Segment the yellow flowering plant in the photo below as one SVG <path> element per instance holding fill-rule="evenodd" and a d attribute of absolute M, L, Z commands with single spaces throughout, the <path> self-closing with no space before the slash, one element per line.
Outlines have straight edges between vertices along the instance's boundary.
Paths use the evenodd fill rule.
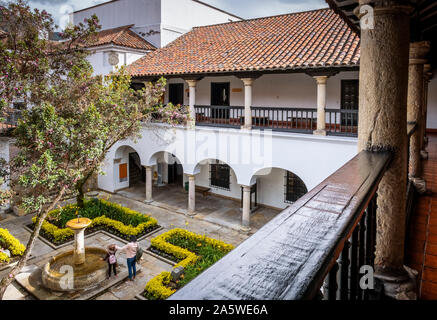
<path fill-rule="evenodd" d="M 0 228 L 0 238 L 5 245 L 6 245 L 6 248 L 4 248 L 9 250 L 12 256 L 22 256 L 26 248 L 20 241 L 11 235 L 7 229 L 4 229 Z M 4 253 L 0 253 L 0 262 L 3 262 L 8 263 L 10 260 L 8 256 Z"/>

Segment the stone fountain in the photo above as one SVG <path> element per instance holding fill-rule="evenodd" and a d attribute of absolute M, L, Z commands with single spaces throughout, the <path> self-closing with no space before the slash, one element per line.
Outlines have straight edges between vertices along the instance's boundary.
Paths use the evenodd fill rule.
<path fill-rule="evenodd" d="M 51 259 L 44 267 L 42 271 L 42 282 L 45 287 L 54 291 L 58 291 L 63 292 L 85 290 L 96 286 L 106 279 L 107 271 L 107 263 L 101 260 L 106 254 L 106 250 L 99 248 L 85 247 L 85 229 L 92 223 L 91 219 L 78 217 L 79 218 L 71 220 L 65 225 L 69 228 L 74 231 L 75 235 L 74 240 L 74 249 L 61 254 Z"/>

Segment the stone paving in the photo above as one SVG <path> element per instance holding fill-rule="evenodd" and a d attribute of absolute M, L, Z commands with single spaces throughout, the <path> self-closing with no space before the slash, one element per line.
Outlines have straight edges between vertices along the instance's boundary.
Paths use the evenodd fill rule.
<path fill-rule="evenodd" d="M 148 205 L 143 202 L 128 198 L 119 194 L 111 195 L 104 192 L 99 192 L 99 198 L 103 198 L 156 218 L 163 229 L 156 233 L 140 241 L 140 246 L 146 249 L 150 246 L 150 239 L 173 228 L 183 228 L 199 234 L 204 234 L 210 237 L 230 243 L 236 246 L 245 240 L 249 235 L 240 232 L 235 228 L 228 227 L 225 222 L 216 221 L 212 222 L 204 220 L 204 216 L 200 215 L 193 218 L 184 215 L 182 211 L 176 212 L 167 208 L 160 207 L 153 205 Z M 145 252 L 141 263 L 141 270 L 134 282 L 124 281 L 104 291 L 94 299 L 99 300 L 130 300 L 142 293 L 147 282 L 153 277 L 164 271 L 172 270 L 172 265 L 165 262 Z M 19 217 L 9 216 L 4 220 L 0 221 L 0 227 L 7 229 L 25 245 L 30 237 L 30 232 L 24 227 L 31 223 L 31 216 Z M 32 258 L 28 261 L 28 266 L 42 266 L 51 257 L 71 248 L 72 245 L 58 249 L 54 249 L 38 238 L 32 253 Z M 96 233 L 86 238 L 86 246 L 96 246 L 105 247 L 112 243 L 123 244 L 104 233 Z M 22 300 L 35 299 L 15 281 L 7 290 L 5 299 Z M 119 253 L 118 262 L 126 265 L 124 253 Z M 0 273 L 0 277 L 7 275 L 8 269 L 2 269 Z"/>

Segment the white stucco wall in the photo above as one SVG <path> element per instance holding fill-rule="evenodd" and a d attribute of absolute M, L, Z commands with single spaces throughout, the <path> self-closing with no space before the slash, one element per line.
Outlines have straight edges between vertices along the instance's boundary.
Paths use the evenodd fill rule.
<path fill-rule="evenodd" d="M 293 74 L 276 74 L 264 75 L 255 81 L 253 85 L 253 106 L 278 107 L 309 108 L 317 108 L 317 85 L 315 79 L 305 74 L 295 73 Z M 210 105 L 211 101 L 211 82 L 230 82 L 230 106 L 244 106 L 244 86 L 241 80 L 233 76 L 228 77 L 207 77 L 199 81 L 196 90 L 196 105 Z M 359 79 L 359 71 L 349 71 L 347 72 L 342 72 L 333 77 L 329 78 L 327 84 L 327 108 L 340 108 L 341 100 L 341 80 L 354 79 Z M 184 83 L 184 104 L 189 104 L 188 85 L 181 79 L 170 79 L 168 83 Z M 168 89 L 165 98 L 165 102 L 168 103 Z M 241 89 L 240 92 L 232 92 L 232 89 Z"/>
<path fill-rule="evenodd" d="M 161 30 L 162 36 L 161 41 L 161 45 L 164 46 L 173 41 L 181 35 L 189 31 L 194 27 L 224 23 L 232 21 L 237 21 L 241 20 L 234 16 L 195 1 L 189 0 L 161 0 L 161 7 L 162 23 Z"/>
<path fill-rule="evenodd" d="M 90 62 L 93 67 L 94 71 L 93 75 L 106 75 L 116 70 L 116 67 L 120 68 L 120 67 L 128 65 L 134 62 L 145 55 L 146 53 L 127 49 L 113 48 L 109 47 L 105 49 L 94 49 L 91 55 L 87 57 L 88 61 Z M 110 52 L 118 53 L 119 62 L 117 66 L 113 66 L 109 64 L 108 60 Z"/>
<path fill-rule="evenodd" d="M 313 188 L 351 159 L 357 152 L 357 139 L 341 137 L 323 137 L 303 134 L 281 133 L 268 131 L 262 132 L 255 130 L 249 132 L 236 129 L 230 129 L 199 127 L 194 130 L 188 130 L 181 127 L 173 128 L 163 125 L 158 125 L 147 128 L 143 128 L 142 137 L 136 144 L 129 140 L 117 143 L 108 154 L 104 164 L 107 175 L 98 177 L 99 188 L 112 192 L 124 186 L 113 182 L 119 176 L 114 168 L 114 159 L 119 158 L 120 147 L 128 146 L 138 153 L 143 166 L 153 166 L 159 162 L 163 151 L 168 152 L 175 155 L 183 166 L 184 173 L 188 175 L 195 174 L 197 185 L 209 186 L 209 168 L 203 161 L 210 159 L 216 159 L 228 164 L 234 172 L 231 178 L 231 191 L 220 190 L 213 188 L 213 192 L 229 197 L 239 199 L 241 194 L 240 185 L 251 185 L 260 180 L 259 198 L 261 203 L 272 206 L 282 208 L 286 206 L 284 202 L 283 179 L 284 174 L 274 170 L 272 176 L 260 175 L 260 170 L 267 168 L 277 168 L 292 172 L 301 178 L 309 190 Z M 275 185 L 275 189 L 270 189 Z"/>
<path fill-rule="evenodd" d="M 78 12 L 74 13 L 70 16 L 70 21 L 76 24 L 96 13 L 103 30 L 128 25 L 135 24 L 133 30 L 142 36 L 153 45 L 159 48 L 166 45 L 181 35 L 191 30 L 192 27 L 227 22 L 237 20 L 237 18 L 213 8 L 191 0 L 118 0 Z"/>
<path fill-rule="evenodd" d="M 427 121 L 427 128 L 430 129 L 437 129 L 437 78 L 435 75 L 434 78 L 430 81 L 429 85 L 428 94 L 428 102 Z"/>

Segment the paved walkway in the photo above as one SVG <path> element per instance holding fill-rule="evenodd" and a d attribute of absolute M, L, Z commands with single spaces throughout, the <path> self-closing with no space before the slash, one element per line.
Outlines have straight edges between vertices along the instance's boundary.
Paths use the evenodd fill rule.
<path fill-rule="evenodd" d="M 420 298 L 427 300 L 437 300 L 437 135 L 428 134 L 429 142 L 427 149 L 429 153 L 429 159 L 423 162 L 424 166 L 424 177 L 427 183 L 428 194 L 418 197 L 414 212 L 412 216 L 409 234 L 407 242 L 406 264 L 419 272 Z"/>
<path fill-rule="evenodd" d="M 98 198 L 103 198 L 149 215 L 157 219 L 163 230 L 141 241 L 140 246 L 147 249 L 150 245 L 150 240 L 154 237 L 171 229 L 178 228 L 183 228 L 199 234 L 204 234 L 210 237 L 230 243 L 236 246 L 242 242 L 249 236 L 231 228 L 215 223 L 204 221 L 201 217 L 193 218 L 188 217 L 181 213 L 176 213 L 163 208 L 152 206 L 136 200 L 127 198 L 119 194 L 111 195 L 100 191 Z M 143 291 L 146 284 L 150 279 L 163 271 L 170 271 L 172 266 L 146 253 L 145 252 L 144 259 L 141 263 L 142 271 L 138 276 L 134 283 L 125 281 L 110 288 L 95 298 L 98 300 L 130 300 Z M 7 229 L 25 245 L 31 233 L 23 227 L 31 222 L 31 216 L 17 218 L 10 216 L 9 218 L 0 222 L 0 227 Z M 28 266 L 34 265 L 39 266 L 43 265 L 50 257 L 58 254 L 68 248 L 64 248 L 55 250 L 38 238 L 32 253 L 34 257 L 28 262 Z M 33 299 L 19 284 L 15 282 L 7 289 L 6 299 L 22 300 Z M 86 246 L 100 246 L 105 247 L 110 244 L 114 243 L 114 239 L 103 234 L 95 234 L 86 239 Z M 119 263 L 125 263 L 124 254 L 119 257 Z M 7 275 L 8 270 L 1 270 L 0 277 Z"/>

